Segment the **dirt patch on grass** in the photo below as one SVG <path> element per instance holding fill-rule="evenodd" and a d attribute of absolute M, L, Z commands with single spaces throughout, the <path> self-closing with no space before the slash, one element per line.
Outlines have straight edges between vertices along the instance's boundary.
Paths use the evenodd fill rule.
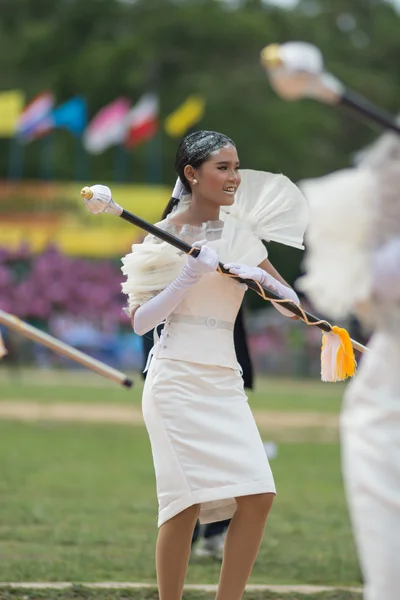
<path fill-rule="evenodd" d="M 274 585 L 248 584 L 246 587 L 246 592 L 271 592 L 279 594 L 299 593 L 304 594 L 318 594 L 324 592 L 338 592 L 339 590 L 361 594 L 362 590 L 360 588 L 348 587 L 338 587 L 314 585 Z M 156 589 L 156 585 L 148 583 L 120 582 L 101 582 L 97 583 L 86 583 L 80 584 L 84 588 L 91 590 L 125 590 Z M 20 583 L 0 583 L 0 589 L 3 588 L 33 590 L 67 590 L 76 586 L 76 584 L 61 582 L 57 583 L 45 582 L 22 582 Z M 186 584 L 184 590 L 188 591 L 217 592 L 217 585 L 211 584 Z"/>
<path fill-rule="evenodd" d="M 31 422 L 45 421 L 132 425 L 142 424 L 143 420 L 140 408 L 136 407 L 120 405 L 56 403 L 52 404 L 29 401 L 6 401 L 0 401 L 0 420 L 7 420 Z M 333 441 L 337 439 L 338 431 L 338 417 L 332 414 L 313 412 L 284 412 L 255 410 L 253 413 L 258 426 L 262 432 L 282 441 Z"/>

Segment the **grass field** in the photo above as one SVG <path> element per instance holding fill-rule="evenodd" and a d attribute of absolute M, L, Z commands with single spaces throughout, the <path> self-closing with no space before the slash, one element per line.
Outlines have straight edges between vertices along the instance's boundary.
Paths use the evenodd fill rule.
<path fill-rule="evenodd" d="M 149 443 L 143 425 L 124 427 L 109 424 L 46 422 L 28 423 L 0 421 L 0 461 L 2 473 L 0 480 L 0 581 L 61 581 L 84 582 L 109 581 L 155 582 L 154 554 L 157 511 L 153 470 Z M 278 493 L 251 582 L 267 584 L 316 584 L 339 586 L 360 586 L 360 575 L 349 525 L 341 481 L 338 443 L 313 443 L 306 440 L 301 443 L 278 443 L 278 458 L 272 462 Z M 135 376 L 139 384 L 131 391 L 127 391 L 97 377 L 83 377 L 81 373 L 41 374 L 25 372 L 19 378 L 4 371 L 0 373 L 0 400 L 33 400 L 43 402 L 140 404 L 140 376 Z M 251 398 L 251 404 L 258 409 L 304 412 L 311 411 L 335 413 L 338 409 L 343 387 L 304 381 L 263 380 L 258 382 L 258 388 Z M 0 598 L 91 598 L 98 600 L 109 598 L 157 598 L 152 591 L 108 591 L 77 588 L 69 591 L 28 592 L 24 590 L 0 590 Z M 190 564 L 187 583 L 217 583 L 219 564 L 211 561 L 195 561 Z M 265 592 L 255 592 L 245 597 L 252 600 L 309 599 L 298 594 L 278 596 Z M 308 597 L 317 600 L 351 600 L 359 596 L 349 592 L 326 593 Z M 199 592 L 188 593 L 185 598 L 197 600 L 213 597 Z"/>

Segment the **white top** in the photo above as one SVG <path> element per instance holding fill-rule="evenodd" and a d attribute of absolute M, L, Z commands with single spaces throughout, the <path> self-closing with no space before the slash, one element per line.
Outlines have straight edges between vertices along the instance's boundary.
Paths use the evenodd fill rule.
<path fill-rule="evenodd" d="M 154 351 L 154 356 L 218 366 L 237 369 L 238 365 L 233 340 L 233 330 L 236 317 L 242 302 L 246 287 L 228 276 L 216 272 L 205 274 L 193 285 L 180 303 L 167 319 L 161 338 Z M 214 248 L 221 256 L 224 225 L 221 221 L 211 221 L 200 227 L 187 226 L 177 227 L 168 219 L 158 225 L 191 245 L 196 241 L 207 239 L 209 246 Z M 253 247 L 253 264 L 259 264 L 267 255 L 267 249 L 255 238 L 251 243 Z"/>

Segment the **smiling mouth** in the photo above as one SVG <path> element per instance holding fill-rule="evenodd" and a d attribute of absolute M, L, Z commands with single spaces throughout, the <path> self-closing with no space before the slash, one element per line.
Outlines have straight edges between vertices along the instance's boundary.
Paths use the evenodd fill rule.
<path fill-rule="evenodd" d="M 229 186 L 231 187 L 223 188 L 223 190 L 224 192 L 231 195 L 235 194 L 237 188 L 233 186 Z"/>

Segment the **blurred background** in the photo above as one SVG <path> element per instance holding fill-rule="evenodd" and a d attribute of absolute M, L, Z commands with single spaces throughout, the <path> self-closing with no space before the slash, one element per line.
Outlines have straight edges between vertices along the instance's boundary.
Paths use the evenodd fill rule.
<path fill-rule="evenodd" d="M 103 183 L 111 186 L 115 200 L 127 209 L 153 222 L 158 221 L 175 181 L 173 166 L 176 148 L 183 134 L 200 128 L 220 130 L 235 140 L 243 167 L 284 173 L 293 180 L 317 176 L 351 165 L 353 154 L 376 138 L 379 132 L 360 120 L 310 100 L 283 102 L 272 90 L 259 61 L 260 50 L 269 43 L 299 40 L 313 43 L 323 51 L 327 69 L 352 88 L 393 114 L 398 110 L 400 83 L 399 40 L 399 2 L 386 0 L 84 0 L 1 0 L 0 116 L 0 307 L 113 365 L 127 370 L 141 367 L 141 345 L 122 309 L 126 301 L 119 290 L 122 279 L 120 259 L 143 233 L 119 219 L 108 216 L 94 217 L 85 211 L 79 192 L 83 184 Z M 258 372 L 305 376 L 318 374 L 320 333 L 282 318 L 254 294 L 246 294 L 246 320 L 254 363 Z M 63 361 L 46 350 L 3 330 L 10 353 L 4 363 L 63 366 Z M 302 252 L 269 244 L 271 262 L 292 285 L 301 272 Z"/>

